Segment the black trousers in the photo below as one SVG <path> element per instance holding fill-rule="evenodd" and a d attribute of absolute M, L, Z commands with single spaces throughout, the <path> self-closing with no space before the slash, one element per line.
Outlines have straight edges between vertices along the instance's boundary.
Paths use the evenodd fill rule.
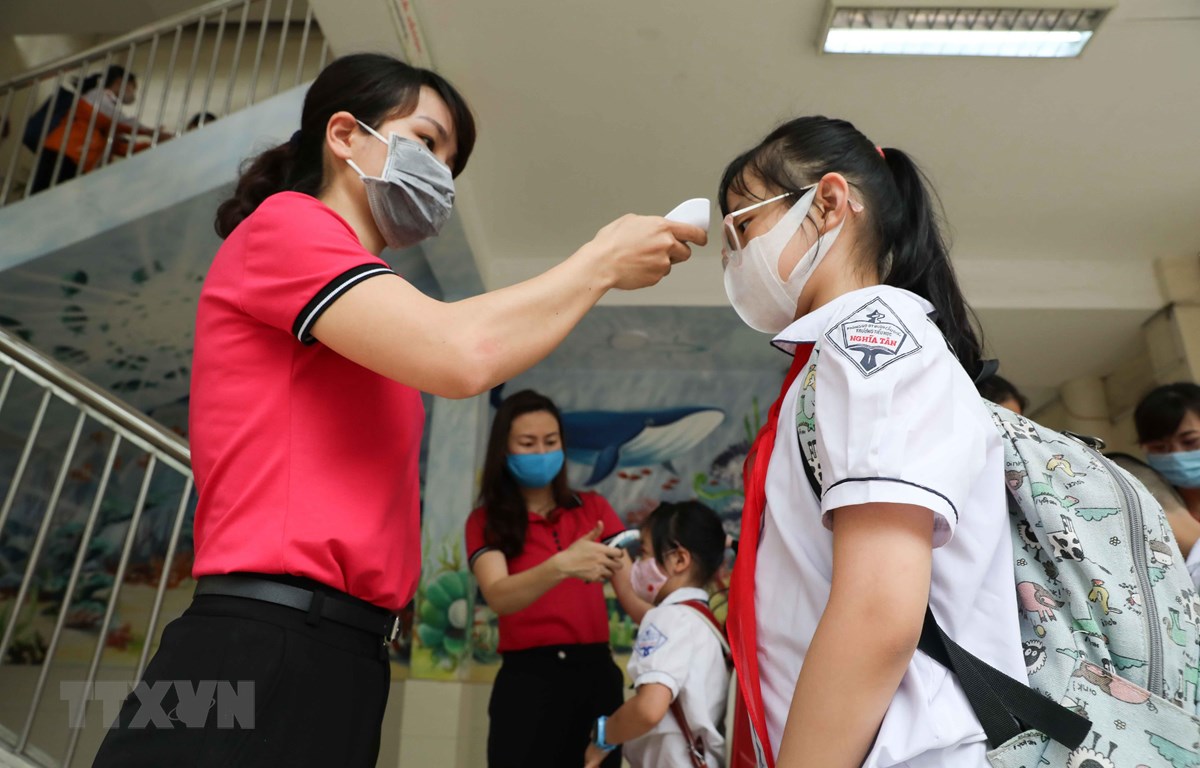
<path fill-rule="evenodd" d="M 612 714 L 623 702 L 623 675 L 614 662 L 607 644 L 555 646 L 506 653 L 496 679 L 489 704 L 488 768 L 581 768 L 593 725 L 598 716 Z M 603 768 L 620 768 L 621 757 L 619 748 L 604 761 Z"/>
<path fill-rule="evenodd" d="M 382 636 L 323 619 L 309 625 L 306 613 L 270 603 L 234 597 L 207 595 L 196 597 L 183 616 L 166 626 L 160 647 L 147 667 L 142 684 L 128 697 L 99 750 L 93 766 L 231 768 L 266 766 L 338 766 L 374 768 L 378 755 L 382 719 L 389 691 L 389 669 Z"/>

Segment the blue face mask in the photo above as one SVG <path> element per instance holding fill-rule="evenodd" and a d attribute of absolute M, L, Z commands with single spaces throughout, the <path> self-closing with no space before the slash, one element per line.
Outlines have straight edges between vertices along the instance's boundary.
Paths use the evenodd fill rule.
<path fill-rule="evenodd" d="M 1171 485 L 1181 488 L 1200 488 L 1200 450 L 1189 451 L 1161 454 L 1147 454 L 1147 461 L 1151 467 L 1161 474 Z"/>
<path fill-rule="evenodd" d="M 561 470 L 564 462 L 564 455 L 562 449 L 543 453 L 511 454 L 507 455 L 507 467 L 520 486 L 527 488 L 541 488 L 549 485 Z"/>

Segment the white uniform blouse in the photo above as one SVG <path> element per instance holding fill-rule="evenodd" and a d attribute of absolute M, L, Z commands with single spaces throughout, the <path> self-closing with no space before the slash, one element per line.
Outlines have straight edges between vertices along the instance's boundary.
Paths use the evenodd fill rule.
<path fill-rule="evenodd" d="M 831 516 L 837 508 L 873 502 L 913 504 L 933 510 L 935 523 L 930 604 L 946 632 L 972 653 L 1018 679 L 1024 679 L 1000 440 L 972 383 L 929 316 L 933 305 L 912 293 L 888 286 L 875 286 L 846 294 L 800 319 L 776 336 L 776 345 L 791 353 L 797 343 L 816 342 L 810 364 L 786 394 L 766 480 L 766 508 L 755 579 L 760 675 L 771 748 L 777 754 L 798 674 L 829 595 L 832 566 Z M 947 670 L 918 651 L 909 665 L 864 765 L 868 768 L 891 766 L 986 767 L 984 735 L 957 681 Z M 823 497 L 819 502 L 806 479 L 800 445 L 818 459 Z M 886 632 L 888 627 L 865 624 L 861 632 Z"/>
<path fill-rule="evenodd" d="M 725 743 L 723 723 L 725 715 L 729 683 L 729 675 L 721 645 L 711 624 L 696 609 L 678 604 L 688 600 L 709 601 L 705 590 L 683 587 L 670 593 L 661 604 L 648 611 L 642 621 L 627 670 L 635 686 L 658 682 L 670 689 L 673 699 L 678 699 L 694 736 L 703 740 L 710 768 L 724 766 Z M 669 712 L 648 734 L 624 744 L 624 754 L 634 768 L 690 768 L 686 742 L 673 715 Z"/>

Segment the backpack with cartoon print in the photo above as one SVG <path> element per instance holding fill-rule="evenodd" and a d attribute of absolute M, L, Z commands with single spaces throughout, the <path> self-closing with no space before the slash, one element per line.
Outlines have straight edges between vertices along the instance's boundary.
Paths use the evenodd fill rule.
<path fill-rule="evenodd" d="M 1028 680 L 1016 682 L 955 644 L 928 610 L 918 648 L 956 673 L 992 747 L 987 759 L 997 768 L 1200 768 L 1200 601 L 1160 505 L 1138 481 L 1098 452 L 1099 441 L 1051 430 L 984 400 L 1003 439 L 1021 635 Z M 820 469 L 808 433 L 819 428 L 811 414 L 798 413 L 798 434 L 809 484 L 820 498 Z"/>
<path fill-rule="evenodd" d="M 1001 407 L 987 403 L 1005 446 L 1005 480 L 1009 491 L 1020 625 L 1030 687 L 1089 720 L 1091 725 L 1080 746 L 1070 749 L 1031 729 L 990 752 L 991 764 L 1004 768 L 1047 766 L 1053 768 L 1165 766 L 1172 768 L 1200 768 L 1200 600 L 1160 505 L 1138 480 L 1099 453 L 1100 442 L 1050 430 Z"/>

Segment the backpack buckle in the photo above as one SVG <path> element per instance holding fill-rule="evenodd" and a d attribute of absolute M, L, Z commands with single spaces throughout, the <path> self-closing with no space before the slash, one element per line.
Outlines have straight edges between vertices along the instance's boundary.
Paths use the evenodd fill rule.
<path fill-rule="evenodd" d="M 1099 437 L 1083 435 L 1064 430 L 1062 434 L 1073 439 L 1087 447 L 1097 451 L 1103 451 L 1107 446 L 1106 442 Z"/>

